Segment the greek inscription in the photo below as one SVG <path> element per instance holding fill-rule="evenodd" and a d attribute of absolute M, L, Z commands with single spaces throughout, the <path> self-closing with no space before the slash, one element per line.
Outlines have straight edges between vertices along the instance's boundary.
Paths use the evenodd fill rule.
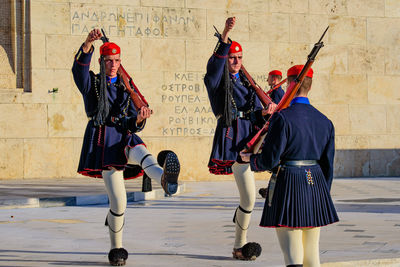
<path fill-rule="evenodd" d="M 114 8 L 98 7 L 90 5 L 84 5 L 83 7 L 79 4 L 71 4 L 71 33 L 77 35 L 85 35 L 91 30 L 95 28 L 102 28 L 108 36 L 146 37 L 168 37 L 168 28 L 178 26 L 186 28 L 194 27 L 198 24 L 193 16 L 190 12 L 183 12 L 179 15 L 174 14 L 168 15 L 162 15 L 162 9 L 156 10 L 149 8 L 136 8 L 122 7 Z"/>
<path fill-rule="evenodd" d="M 169 116 L 168 121 L 170 125 L 173 124 L 193 125 L 212 125 L 216 123 L 216 119 L 213 117 L 203 117 L 205 116 L 195 117 L 190 116 L 188 117 L 179 117 Z"/>
<path fill-rule="evenodd" d="M 215 130 L 213 129 L 192 128 L 188 127 L 170 127 L 168 128 L 162 128 L 162 135 L 165 136 L 201 136 L 205 135 L 206 136 L 210 136 L 214 134 Z"/>
<path fill-rule="evenodd" d="M 179 92 L 193 92 L 197 93 L 201 91 L 200 90 L 204 91 L 204 89 L 202 85 L 198 84 L 177 84 L 173 83 L 175 84 L 169 84 L 167 85 L 165 84 L 161 86 L 162 91 Z"/>
<path fill-rule="evenodd" d="M 163 95 L 161 96 L 162 100 L 162 103 L 198 103 L 202 102 L 199 96 L 193 95 Z"/>
<path fill-rule="evenodd" d="M 172 83 L 161 85 L 161 103 L 171 105 L 173 105 L 173 111 L 168 116 L 168 125 L 160 130 L 163 136 L 212 136 L 214 133 L 217 121 L 213 113 L 208 99 L 207 92 L 203 81 L 204 75 L 196 72 L 178 72 L 170 76 Z"/>
<path fill-rule="evenodd" d="M 264 83 L 268 81 L 268 75 L 264 75 L 266 74 L 262 75 L 256 75 L 255 78 L 256 82 L 259 82 Z"/>

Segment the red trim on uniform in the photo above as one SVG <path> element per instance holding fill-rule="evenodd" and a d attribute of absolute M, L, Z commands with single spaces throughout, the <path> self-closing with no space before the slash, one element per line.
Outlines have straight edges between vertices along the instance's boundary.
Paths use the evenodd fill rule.
<path fill-rule="evenodd" d="M 322 227 L 327 226 L 331 224 L 335 223 L 337 222 L 332 222 L 334 223 L 331 223 L 319 226 L 310 226 L 296 227 L 292 227 L 284 225 L 277 224 L 279 225 L 277 226 L 263 226 L 259 225 L 260 227 L 267 228 L 277 228 L 281 227 L 288 228 L 296 229 L 305 228 L 311 228 Z"/>
<path fill-rule="evenodd" d="M 86 169 L 82 171 L 77 172 L 79 173 L 79 174 L 93 178 L 103 178 L 101 172 L 104 170 L 100 169 Z M 136 176 L 132 177 L 124 177 L 124 180 L 128 180 L 137 178 L 143 175 L 144 173 L 144 171 L 142 169 Z M 96 173 L 90 174 L 90 172 L 98 172 Z M 119 170 L 122 171 L 124 170 Z M 101 174 L 98 174 L 99 173 Z"/>
<path fill-rule="evenodd" d="M 227 58 L 228 56 L 229 55 L 225 55 L 225 56 L 214 53 L 213 54 L 213 55 L 219 58 Z"/>
<path fill-rule="evenodd" d="M 212 162 L 215 163 L 220 166 L 224 167 L 228 166 L 232 166 L 233 165 L 235 161 L 233 160 L 223 160 L 211 159 Z"/>
<path fill-rule="evenodd" d="M 227 138 L 232 140 L 234 139 L 228 136 L 228 135 L 230 131 L 231 128 L 228 128 L 225 136 Z"/>
<path fill-rule="evenodd" d="M 75 58 L 76 63 L 82 66 L 89 66 L 90 64 L 90 62 L 86 64 L 82 63 Z"/>
<path fill-rule="evenodd" d="M 216 175 L 229 175 L 233 173 L 234 172 L 228 172 L 226 171 L 226 167 L 231 167 L 234 163 L 236 161 L 230 160 L 223 160 L 211 159 L 211 162 L 215 163 L 217 165 L 213 166 L 209 166 L 209 172 Z"/>
<path fill-rule="evenodd" d="M 219 169 L 216 167 L 209 167 L 209 172 L 216 175 L 230 175 L 234 173 L 232 172 L 228 172 L 221 169 Z"/>

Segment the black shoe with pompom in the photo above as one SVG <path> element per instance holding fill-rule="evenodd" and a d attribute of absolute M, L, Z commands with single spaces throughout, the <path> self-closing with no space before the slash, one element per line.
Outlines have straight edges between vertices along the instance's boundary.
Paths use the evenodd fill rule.
<path fill-rule="evenodd" d="M 172 195 L 176 193 L 178 189 L 178 180 L 180 169 L 180 164 L 177 155 L 173 151 L 169 150 L 162 150 L 158 155 L 157 160 L 159 165 L 163 167 L 163 173 L 161 179 L 161 185 L 164 190 L 166 195 L 168 196 Z"/>
<path fill-rule="evenodd" d="M 261 255 L 262 249 L 260 245 L 258 243 L 254 242 L 250 242 L 246 244 L 241 248 L 235 249 L 234 249 L 232 253 L 234 258 L 239 260 L 252 261 L 254 260 Z"/>
<path fill-rule="evenodd" d="M 108 257 L 110 265 L 115 266 L 124 266 L 128 257 L 128 252 L 123 248 L 113 248 L 115 249 L 111 249 L 108 255 Z"/>

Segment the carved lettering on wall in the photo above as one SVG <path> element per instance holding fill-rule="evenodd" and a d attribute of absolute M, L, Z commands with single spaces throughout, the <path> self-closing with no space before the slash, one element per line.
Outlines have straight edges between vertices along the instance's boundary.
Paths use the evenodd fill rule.
<path fill-rule="evenodd" d="M 173 30 L 172 34 L 176 34 L 176 29 L 198 28 L 195 17 L 190 9 L 174 9 L 131 7 L 100 6 L 76 4 L 71 4 L 71 34 L 76 35 L 86 35 L 94 28 L 103 28 L 105 32 L 108 36 L 135 37 L 168 37 L 169 30 Z"/>
<path fill-rule="evenodd" d="M 199 73 L 192 73 L 174 73 L 174 77 L 170 83 L 161 85 L 161 103 L 169 104 L 173 104 L 174 107 L 168 117 L 168 124 L 161 128 L 161 136 L 213 136 L 214 134 L 216 123 L 216 119 L 211 109 L 208 98 L 206 89 L 203 81 L 204 75 Z"/>

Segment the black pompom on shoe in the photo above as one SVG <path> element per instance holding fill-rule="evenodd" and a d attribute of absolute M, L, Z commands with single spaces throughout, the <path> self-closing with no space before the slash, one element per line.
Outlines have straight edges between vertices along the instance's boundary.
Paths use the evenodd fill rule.
<path fill-rule="evenodd" d="M 115 266 L 124 266 L 128 257 L 128 252 L 123 248 L 113 248 L 115 249 L 111 249 L 108 255 L 108 257 L 110 265 Z"/>
<path fill-rule="evenodd" d="M 261 255 L 262 250 L 261 245 L 255 242 L 249 242 L 242 247 L 242 253 L 245 258 L 250 260 L 254 260 Z"/>
<path fill-rule="evenodd" d="M 254 242 L 250 242 L 246 244 L 241 248 L 235 249 L 234 249 L 232 253 L 234 259 L 249 261 L 253 261 L 259 256 L 260 256 L 262 249 L 260 245 L 258 243 Z"/>
<path fill-rule="evenodd" d="M 265 199 L 267 195 L 267 192 L 268 188 L 260 188 L 259 191 L 259 195 L 260 193 L 261 197 Z"/>

